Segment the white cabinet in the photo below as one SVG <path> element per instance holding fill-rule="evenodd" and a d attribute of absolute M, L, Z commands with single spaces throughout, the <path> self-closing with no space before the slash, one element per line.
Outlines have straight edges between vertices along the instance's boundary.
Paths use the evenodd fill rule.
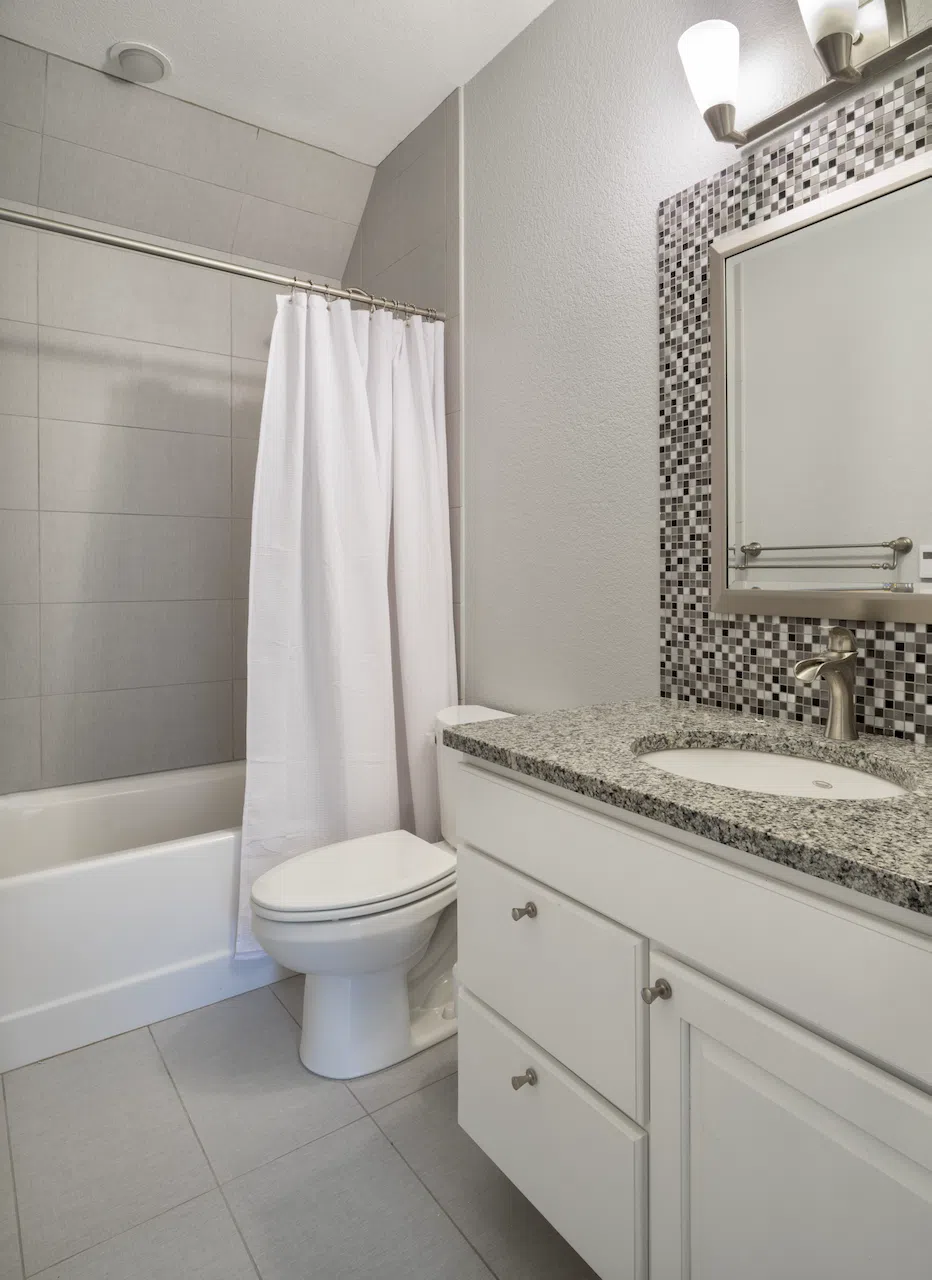
<path fill-rule="evenodd" d="M 650 1236 L 652 1280 L 875 1280 L 879 1275 L 904 1280 L 927 1280 L 932 1271 L 932 1098 L 661 954 L 653 954 L 652 979 L 667 978 L 673 997 L 655 1002 L 651 1010 Z"/>

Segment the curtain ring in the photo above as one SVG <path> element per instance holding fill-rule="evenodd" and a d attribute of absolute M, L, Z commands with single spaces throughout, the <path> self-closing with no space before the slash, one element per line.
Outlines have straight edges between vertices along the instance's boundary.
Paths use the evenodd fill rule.
<path fill-rule="evenodd" d="M 297 288 L 297 277 L 293 277 L 293 281 L 291 289 L 291 293 L 290 297 L 292 302 L 295 300 Z"/>

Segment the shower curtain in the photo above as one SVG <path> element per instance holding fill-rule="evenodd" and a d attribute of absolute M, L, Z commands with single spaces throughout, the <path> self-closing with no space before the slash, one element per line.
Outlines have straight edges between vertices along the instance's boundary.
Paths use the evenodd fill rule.
<path fill-rule="evenodd" d="M 303 850 L 404 825 L 427 839 L 439 839 L 439 811 L 432 734 L 434 713 L 456 701 L 444 408 L 442 323 L 395 319 L 389 311 L 352 310 L 349 303 L 299 294 L 278 298 L 264 398 L 253 506 L 247 658 L 247 756 L 237 953 L 259 952 L 251 931 L 249 897 L 252 883 L 263 872 Z"/>

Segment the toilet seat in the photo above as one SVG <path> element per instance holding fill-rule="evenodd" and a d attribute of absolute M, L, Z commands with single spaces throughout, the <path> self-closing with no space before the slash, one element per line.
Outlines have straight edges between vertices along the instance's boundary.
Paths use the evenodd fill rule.
<path fill-rule="evenodd" d="M 433 845 L 406 831 L 399 830 L 332 844 L 295 856 L 260 876 L 253 886 L 251 899 L 254 912 L 266 920 L 304 922 L 348 919 L 385 913 L 438 894 L 456 881 L 456 856 L 445 844 Z"/>

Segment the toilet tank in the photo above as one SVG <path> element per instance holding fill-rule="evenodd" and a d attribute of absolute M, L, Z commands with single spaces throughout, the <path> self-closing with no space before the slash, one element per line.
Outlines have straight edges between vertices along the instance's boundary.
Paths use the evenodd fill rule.
<path fill-rule="evenodd" d="M 443 839 L 453 848 L 457 848 L 455 797 L 458 762 L 465 758 L 459 751 L 443 746 L 443 728 L 464 724 L 507 717 L 510 713 L 475 705 L 459 705 L 442 710 L 437 715 L 435 732 L 441 817 L 441 828 Z"/>

